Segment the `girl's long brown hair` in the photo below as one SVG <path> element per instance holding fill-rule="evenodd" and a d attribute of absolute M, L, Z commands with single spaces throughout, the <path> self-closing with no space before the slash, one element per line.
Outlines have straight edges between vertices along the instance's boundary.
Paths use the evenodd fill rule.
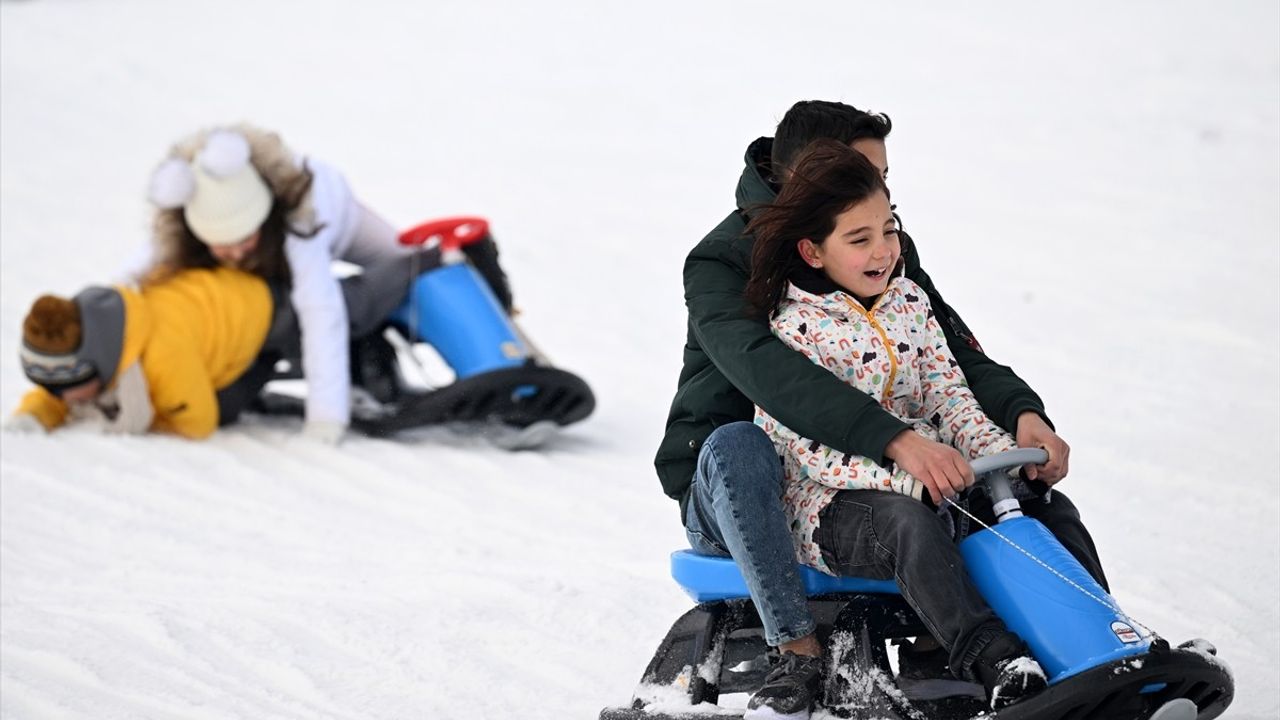
<path fill-rule="evenodd" d="M 269 280 L 289 283 L 291 279 L 284 251 L 285 238 L 290 234 L 312 237 L 321 228 L 315 227 L 308 204 L 313 175 L 305 162 L 299 163 L 277 135 L 242 123 L 231 128 L 245 136 L 251 147 L 250 161 L 271 190 L 273 197 L 272 208 L 263 224 L 256 249 L 242 264 L 240 268 Z M 160 282 L 185 269 L 218 267 L 219 263 L 206 244 L 197 238 L 185 221 L 183 208 L 157 210 L 153 223 L 153 235 L 157 248 L 157 263 L 143 278 L 144 283 Z M 205 130 L 174 146 L 170 156 L 191 160 L 198 153 L 210 131 Z"/>
<path fill-rule="evenodd" d="M 835 230 L 836 216 L 879 191 L 889 195 L 879 170 L 862 154 L 835 140 L 823 139 L 814 142 L 807 147 L 784 183 L 776 201 L 756 208 L 744 232 L 755 236 L 751 260 L 751 275 L 746 286 L 745 295 L 751 316 L 767 320 L 781 300 L 788 281 L 810 269 L 800 256 L 797 244 L 804 237 L 819 245 Z"/>

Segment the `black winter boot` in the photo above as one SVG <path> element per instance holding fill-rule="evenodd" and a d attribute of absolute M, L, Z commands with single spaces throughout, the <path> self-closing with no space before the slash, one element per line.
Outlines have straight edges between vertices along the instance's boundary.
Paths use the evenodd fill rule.
<path fill-rule="evenodd" d="M 933 642 L 924 643 L 933 645 L 933 649 L 919 650 L 909 641 L 903 641 L 898 647 L 898 671 L 897 684 L 909 700 L 935 700 L 948 697 L 965 696 L 984 700 L 987 694 L 980 684 L 959 679 L 949 669 L 949 651 Z"/>
<path fill-rule="evenodd" d="M 379 403 L 393 403 L 400 398 L 402 390 L 398 371 L 398 362 L 395 349 L 379 330 L 351 341 L 350 347 L 351 357 L 350 368 L 352 385 L 365 389 Z"/>
<path fill-rule="evenodd" d="M 823 658 L 800 655 L 784 651 L 779 657 L 772 658 L 773 666 L 767 676 L 764 684 L 750 699 L 743 720 L 808 720 L 821 690 L 821 683 Z"/>
<path fill-rule="evenodd" d="M 1011 632 L 1005 631 L 992 640 L 982 651 L 973 665 L 973 672 L 986 688 L 992 709 L 999 710 L 1047 687 L 1046 675 L 1023 641 Z"/>

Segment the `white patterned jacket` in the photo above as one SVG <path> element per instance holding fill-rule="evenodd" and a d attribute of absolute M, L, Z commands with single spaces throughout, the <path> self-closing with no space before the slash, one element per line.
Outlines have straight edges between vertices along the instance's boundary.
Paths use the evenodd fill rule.
<path fill-rule="evenodd" d="M 925 293 L 913 281 L 901 276 L 892 279 L 886 290 L 868 311 L 852 295 L 839 291 L 817 296 L 790 284 L 770 326 L 784 343 L 873 397 L 922 436 L 954 446 L 969 460 L 1017 447 L 1013 438 L 985 416 L 950 350 Z M 799 561 L 831 575 L 813 538 L 822 511 L 839 490 L 870 489 L 902 493 L 920 499 L 925 486 L 894 464 L 882 467 L 876 459 L 841 452 L 795 434 L 757 406 L 754 421 L 768 433 L 783 460 L 785 481 L 783 497 Z"/>

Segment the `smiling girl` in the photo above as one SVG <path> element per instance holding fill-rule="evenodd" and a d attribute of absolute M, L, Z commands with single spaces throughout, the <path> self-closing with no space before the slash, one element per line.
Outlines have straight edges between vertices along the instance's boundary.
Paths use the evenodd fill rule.
<path fill-rule="evenodd" d="M 776 201 L 756 214 L 746 230 L 756 236 L 746 297 L 753 313 L 770 320 L 771 330 L 785 344 L 872 397 L 925 438 L 956 448 L 957 473 L 974 482 L 963 461 L 1015 448 L 1015 439 L 988 419 L 968 387 L 923 289 L 903 276 L 899 232 L 880 170 L 859 152 L 837 141 L 820 141 L 811 146 L 784 183 Z M 950 651 L 949 665 L 956 676 L 983 683 L 995 707 L 1001 707 L 1045 685 L 1044 675 L 1021 640 L 998 619 L 967 577 L 946 516 L 936 511 L 942 500 L 964 490 L 941 477 L 914 477 L 889 460 L 842 453 L 798 435 L 757 406 L 754 420 L 770 437 L 784 464 L 783 499 L 799 561 L 829 574 L 894 579 L 935 638 Z"/>

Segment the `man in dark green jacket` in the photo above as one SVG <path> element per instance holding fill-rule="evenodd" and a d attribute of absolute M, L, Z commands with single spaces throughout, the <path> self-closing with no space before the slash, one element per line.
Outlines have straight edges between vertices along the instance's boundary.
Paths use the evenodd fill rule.
<path fill-rule="evenodd" d="M 924 482 L 935 504 L 973 483 L 970 467 L 956 449 L 923 438 L 865 394 L 775 339 L 767 324 L 748 316 L 743 293 L 748 278 L 753 237 L 743 235 L 753 208 L 777 199 L 777 168 L 784 174 L 807 144 L 822 137 L 849 143 L 887 174 L 884 140 L 891 127 L 886 116 L 869 114 L 839 103 L 807 101 L 795 104 L 779 124 L 775 138 L 761 138 L 750 144 L 736 194 L 737 207 L 691 251 L 683 268 L 688 331 L 679 383 L 655 463 L 665 494 L 678 501 L 691 545 L 699 552 L 732 556 L 740 567 L 764 625 L 767 642 L 783 651 L 784 663 L 751 702 L 748 714 L 766 704 L 775 711 L 794 712 L 813 702 L 819 663 L 805 660 L 821 655 L 795 563 L 794 549 L 781 501 L 782 477 L 780 461 L 766 435 L 751 423 L 756 404 L 798 434 L 844 452 L 880 459 L 887 466 L 894 463 Z M 1046 448 L 1050 462 L 1025 468 L 1028 476 L 1052 486 L 1067 474 L 1069 447 L 1052 429 L 1040 398 L 1011 369 L 988 358 L 958 314 L 946 304 L 921 266 L 914 242 L 900 233 L 907 276 L 926 291 L 970 387 L 989 417 L 1014 434 L 1020 446 Z M 1056 492 L 1051 513 L 1036 513 L 1105 588 L 1106 584 L 1093 544 L 1073 505 Z"/>

